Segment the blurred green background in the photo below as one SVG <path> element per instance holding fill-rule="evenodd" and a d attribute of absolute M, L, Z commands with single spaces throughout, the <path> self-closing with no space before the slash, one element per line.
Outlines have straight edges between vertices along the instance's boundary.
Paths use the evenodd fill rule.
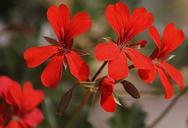
<path fill-rule="evenodd" d="M 70 105 L 64 116 L 60 117 L 56 115 L 56 110 L 61 97 L 71 86 L 75 81 L 67 70 L 63 72 L 63 78 L 61 83 L 57 88 L 53 90 L 43 87 L 40 80 L 40 75 L 46 64 L 45 64 L 33 69 L 28 69 L 23 59 L 23 52 L 29 47 L 43 45 L 47 45 L 47 42 L 42 38 L 45 36 L 54 37 L 54 34 L 47 21 L 46 14 L 47 8 L 52 4 L 58 5 L 61 3 L 65 3 L 70 7 L 72 14 L 78 11 L 88 11 L 93 22 L 92 27 L 89 32 L 75 39 L 74 47 L 86 50 L 90 53 L 90 56 L 84 56 L 91 69 L 91 77 L 102 63 L 96 61 L 93 54 L 94 49 L 96 44 L 104 41 L 102 37 L 115 37 L 115 36 L 105 19 L 104 12 L 106 6 L 110 3 L 118 2 L 118 0 L 2 0 L 0 6 L 0 75 L 5 75 L 9 76 L 13 79 L 23 83 L 26 81 L 30 81 L 34 84 L 35 88 L 40 88 L 44 90 L 46 95 L 45 101 L 42 103 L 41 108 L 45 116 L 45 120 L 38 128 L 65 128 L 73 110 L 78 106 L 83 96 L 84 88 L 77 88 L 76 92 Z M 96 104 L 92 109 L 90 105 L 84 107 L 83 111 L 76 119 L 72 125 L 73 128 L 145 128 L 147 124 L 151 122 L 164 108 L 170 101 L 163 100 L 163 94 L 160 83 L 157 81 L 151 86 L 146 85 L 139 79 L 134 70 L 129 76 L 129 80 L 141 91 L 141 100 L 135 100 L 128 96 L 128 95 L 121 92 L 121 88 L 117 88 L 116 91 L 123 100 L 124 104 L 124 107 L 117 107 L 116 112 L 112 114 L 106 113 Z M 165 25 L 170 22 L 174 22 L 176 26 L 184 30 L 186 36 L 188 32 L 188 0 L 124 0 L 131 10 L 137 7 L 144 6 L 155 15 L 155 24 L 161 33 Z M 171 115 L 166 117 L 157 127 L 160 128 L 178 128 L 176 127 L 182 128 L 187 127 L 186 123 L 188 115 L 188 103 L 186 102 L 187 96 L 185 95 L 177 105 L 176 108 Z M 187 68 L 188 62 L 187 56 L 188 52 L 187 40 L 185 43 L 173 53 L 177 56 L 169 62 L 172 63 L 181 70 L 184 75 L 186 81 L 188 82 L 188 66 Z M 146 31 L 135 38 L 135 40 L 142 39 L 146 39 L 148 42 L 147 48 L 141 51 L 147 55 L 149 55 L 155 48 L 154 44 L 148 36 Z M 173 122 L 172 121 L 175 115 L 177 120 Z"/>

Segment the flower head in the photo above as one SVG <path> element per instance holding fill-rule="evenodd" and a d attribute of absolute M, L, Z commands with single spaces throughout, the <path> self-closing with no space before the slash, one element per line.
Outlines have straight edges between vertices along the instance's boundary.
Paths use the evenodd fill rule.
<path fill-rule="evenodd" d="M 44 118 L 42 113 L 40 109 L 37 108 L 37 106 L 41 103 L 44 98 L 44 95 L 42 91 L 33 89 L 32 84 L 29 82 L 25 83 L 22 90 L 21 86 L 18 83 L 14 81 L 9 78 L 10 81 L 6 83 L 4 83 L 5 87 L 6 85 L 8 86 L 6 90 L 4 93 L 3 97 L 1 97 L 2 102 L 3 101 L 0 105 L 1 110 L 0 111 L 1 116 L 0 119 L 0 126 L 3 126 L 3 128 L 6 124 L 6 128 L 23 128 L 21 127 L 27 128 L 31 128 L 36 127 L 42 122 Z M 6 77 L 4 76 L 3 76 L 4 78 Z M 1 79 L 0 81 L 1 83 Z"/>
<path fill-rule="evenodd" d="M 152 66 L 150 60 L 146 57 L 133 48 L 137 47 L 136 46 L 140 47 L 144 47 L 146 43 L 147 42 L 143 40 L 135 43 L 129 43 L 135 36 L 142 32 L 150 26 L 153 22 L 153 18 L 152 14 L 148 12 L 145 8 L 138 8 L 134 10 L 132 14 L 130 14 L 128 7 L 124 3 L 120 2 L 119 2 L 114 5 L 108 5 L 106 9 L 106 18 L 110 25 L 117 34 L 118 38 L 119 39 L 115 42 L 110 42 L 98 44 L 96 47 L 95 54 L 97 60 L 102 61 L 108 61 L 108 68 L 109 76 L 116 80 L 122 79 L 128 76 L 128 58 L 132 61 L 134 66 L 139 69 L 145 69 L 152 68 Z"/>
<path fill-rule="evenodd" d="M 170 64 L 166 62 L 172 57 L 170 54 L 172 52 L 180 45 L 182 44 L 185 38 L 184 35 L 183 31 L 176 28 L 173 23 L 171 23 L 167 25 L 164 30 L 162 40 L 160 37 L 159 33 L 155 27 L 153 26 L 151 27 L 149 31 L 150 37 L 154 40 L 155 44 L 157 47 L 153 53 L 150 57 L 151 61 L 152 60 L 154 66 L 155 67 L 149 70 L 139 70 L 138 72 L 140 76 L 145 82 L 150 83 L 154 81 L 157 73 L 158 73 L 161 82 L 162 82 L 164 90 L 165 90 L 165 98 L 171 98 L 173 95 L 173 90 L 169 77 L 173 79 L 180 87 L 183 91 L 184 86 L 183 77 L 179 71 Z"/>
<path fill-rule="evenodd" d="M 43 84 L 48 87 L 54 88 L 60 82 L 62 75 L 63 66 L 61 65 L 68 65 L 70 70 L 71 74 L 75 77 L 80 81 L 83 81 L 88 79 L 89 73 L 89 68 L 86 63 L 82 60 L 79 54 L 73 49 L 72 48 L 74 37 L 75 37 L 87 31 L 91 26 L 91 21 L 88 16 L 89 15 L 85 12 L 80 12 L 75 15 L 71 18 L 70 16 L 70 12 L 67 6 L 63 4 L 62 3 L 59 7 L 52 5 L 52 6 L 48 8 L 47 14 L 48 20 L 52 27 L 58 39 L 58 41 L 54 40 L 55 39 L 48 38 L 48 42 L 49 40 L 54 45 L 28 48 L 25 52 L 24 54 L 24 58 L 26 61 L 28 67 L 32 68 L 37 66 L 41 64 L 50 58 L 50 61 L 42 73 L 41 78 Z"/>
<path fill-rule="evenodd" d="M 122 44 L 127 43 L 132 40 L 135 36 L 142 32 L 150 26 L 153 22 L 153 15 L 150 13 L 144 8 L 136 8 L 133 12 L 132 14 L 131 14 L 127 5 L 126 6 L 123 2 L 119 2 L 114 5 L 109 5 L 107 6 L 105 16 L 106 14 L 106 18 L 110 25 L 117 34 L 118 36 L 118 44 Z"/>
<path fill-rule="evenodd" d="M 62 4 L 58 7 L 53 5 L 48 8 L 47 14 L 48 20 L 52 27 L 58 39 L 59 45 L 61 45 L 65 48 L 70 49 L 72 48 L 73 40 L 73 38 L 81 34 L 86 32 L 91 26 L 91 21 L 89 18 L 88 14 L 85 12 L 80 12 L 75 14 L 71 19 L 70 14 L 69 8 L 66 5 Z"/>
<path fill-rule="evenodd" d="M 113 112 L 115 110 L 116 104 L 113 97 L 113 89 L 115 84 L 115 80 L 107 76 L 105 77 L 104 77 L 100 85 L 101 97 L 100 103 L 103 109 L 108 112 Z"/>

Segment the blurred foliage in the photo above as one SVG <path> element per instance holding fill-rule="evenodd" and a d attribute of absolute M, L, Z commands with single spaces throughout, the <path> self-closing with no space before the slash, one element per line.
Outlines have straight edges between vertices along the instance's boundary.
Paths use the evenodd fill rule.
<path fill-rule="evenodd" d="M 120 106 L 117 110 L 117 111 L 111 119 L 109 120 L 110 128 L 145 128 L 145 123 L 144 123 L 146 116 L 145 112 L 142 111 L 138 105 L 134 104 L 130 107 Z"/>

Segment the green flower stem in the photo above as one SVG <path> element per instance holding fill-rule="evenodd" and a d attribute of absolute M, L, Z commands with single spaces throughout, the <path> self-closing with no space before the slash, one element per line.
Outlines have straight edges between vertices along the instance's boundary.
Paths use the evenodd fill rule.
<path fill-rule="evenodd" d="M 91 80 L 91 82 L 95 81 L 98 76 L 104 68 L 106 66 L 107 62 L 106 60 L 95 74 Z"/>
<path fill-rule="evenodd" d="M 90 88 L 86 90 L 84 97 L 80 104 L 74 111 L 69 121 L 66 126 L 66 128 L 70 128 L 72 125 L 74 121 L 77 116 L 82 110 L 84 108 L 85 104 L 87 104 L 88 101 L 90 96 L 92 93 L 91 89 Z M 104 68 L 106 66 L 107 62 L 106 60 L 101 66 L 99 69 L 92 78 L 91 81 L 88 82 L 94 82 L 98 76 Z"/>

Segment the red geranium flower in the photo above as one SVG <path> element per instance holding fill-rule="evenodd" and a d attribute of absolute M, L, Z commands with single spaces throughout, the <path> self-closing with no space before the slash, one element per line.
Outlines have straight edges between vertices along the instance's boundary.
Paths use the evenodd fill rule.
<path fill-rule="evenodd" d="M 138 41 L 140 42 L 130 44 L 129 41 L 130 41 L 137 35 L 142 32 L 147 28 L 153 23 L 153 15 L 150 13 L 144 8 L 138 8 L 134 10 L 132 14 L 130 14 L 128 7 L 124 3 L 120 2 L 119 2 L 114 5 L 108 5 L 106 9 L 106 18 L 110 25 L 117 34 L 118 35 L 118 39 L 116 43 L 112 42 L 105 43 L 99 44 L 96 47 L 95 54 L 96 58 L 100 61 L 108 61 L 108 68 L 109 76 L 116 80 L 118 80 L 127 77 L 128 73 L 128 65 L 127 58 L 131 60 L 136 68 L 143 69 L 153 68 L 152 67 L 151 62 L 143 55 L 133 48 L 136 46 L 144 47 L 146 43 L 146 41 Z"/>
<path fill-rule="evenodd" d="M 109 77 L 110 76 L 105 76 L 107 77 L 104 77 L 100 85 L 101 97 L 100 103 L 103 109 L 107 112 L 114 112 L 115 110 L 116 105 L 115 101 L 113 97 L 113 89 L 115 84 L 115 80 Z"/>
<path fill-rule="evenodd" d="M 174 24 L 171 23 L 167 25 L 164 30 L 162 39 L 160 39 L 160 36 L 158 32 L 154 26 L 151 27 L 149 31 L 150 36 L 154 41 L 157 47 L 156 49 L 150 57 L 153 62 L 153 64 L 155 68 L 148 70 L 140 70 L 138 71 L 140 76 L 145 82 L 150 83 L 154 81 L 157 73 L 158 73 L 161 82 L 162 82 L 164 90 L 165 90 L 165 98 L 171 98 L 173 95 L 173 89 L 171 83 L 169 79 L 169 76 L 179 85 L 182 90 L 184 89 L 184 84 L 183 77 L 179 71 L 171 65 L 166 62 L 172 57 L 170 54 L 173 51 L 184 41 L 185 37 L 183 31 L 175 28 Z"/>
<path fill-rule="evenodd" d="M 33 128 L 37 126 L 42 122 L 43 118 L 44 118 L 42 113 L 37 107 L 42 101 L 44 99 L 44 95 L 42 91 L 40 90 L 34 90 L 31 83 L 29 82 L 25 83 L 22 90 L 19 84 L 15 82 L 13 82 L 11 86 L 12 87 L 9 87 L 5 95 L 5 98 L 6 102 L 10 107 L 11 112 L 9 111 L 6 112 L 9 114 L 9 117 L 8 117 L 10 121 L 6 127 L 7 128 Z"/>
<path fill-rule="evenodd" d="M 41 78 L 43 84 L 48 87 L 54 88 L 60 82 L 62 75 L 62 64 L 66 65 L 68 64 L 71 74 L 75 77 L 80 81 L 83 81 L 88 79 L 89 73 L 89 68 L 86 63 L 82 60 L 80 56 L 76 51 L 72 49 L 73 41 L 74 37 L 75 37 L 87 31 L 91 26 L 91 21 L 88 16 L 87 12 L 82 12 L 78 13 L 72 18 L 70 18 L 70 12 L 67 6 L 63 4 L 62 3 L 59 7 L 53 6 L 49 7 L 47 13 L 48 20 L 50 23 L 58 39 L 58 41 L 53 40 L 55 39 L 48 38 L 48 42 L 49 41 L 55 45 L 37 47 L 33 47 L 26 50 L 24 54 L 24 57 L 27 63 L 27 66 L 31 68 L 35 67 L 39 65 L 51 57 L 51 59 L 49 63 L 42 73 Z"/>

